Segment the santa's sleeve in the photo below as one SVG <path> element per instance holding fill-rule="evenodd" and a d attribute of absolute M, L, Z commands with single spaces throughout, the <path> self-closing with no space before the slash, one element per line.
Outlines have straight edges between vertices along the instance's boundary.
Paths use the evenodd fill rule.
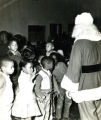
<path fill-rule="evenodd" d="M 66 74 L 64 76 L 61 83 L 61 87 L 67 90 L 68 91 L 72 92 L 78 90 L 79 82 L 79 80 L 81 72 L 81 65 L 82 67 L 81 62 L 81 51 L 80 47 L 79 42 L 78 42 L 74 43 L 71 53 L 70 58 L 70 59 Z"/>
<path fill-rule="evenodd" d="M 90 101 L 97 100 L 101 99 L 101 87 L 97 87 L 99 88 L 95 88 L 86 90 L 77 91 L 73 93 L 71 93 L 71 96 L 73 100 L 77 103 L 78 103 L 86 101 Z"/>

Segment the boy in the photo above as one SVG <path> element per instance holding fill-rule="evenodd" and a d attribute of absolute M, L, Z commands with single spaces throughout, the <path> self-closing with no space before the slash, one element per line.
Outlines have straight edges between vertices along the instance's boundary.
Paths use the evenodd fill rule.
<path fill-rule="evenodd" d="M 8 57 L 12 59 L 13 60 L 14 60 L 15 69 L 14 73 L 11 77 L 13 83 L 14 91 L 15 91 L 16 86 L 17 88 L 18 80 L 17 82 L 19 70 L 20 69 L 19 64 L 22 58 L 20 52 L 18 50 L 18 44 L 15 38 L 11 40 L 8 45 L 8 49 L 9 49 L 7 53 Z"/>
<path fill-rule="evenodd" d="M 50 115 L 52 115 L 51 111 L 51 107 L 52 103 L 51 105 L 52 96 L 51 96 L 53 92 L 53 89 L 55 92 L 55 89 L 58 93 L 58 88 L 56 83 L 55 80 L 52 80 L 52 76 L 51 71 L 52 71 L 54 66 L 54 62 L 52 58 L 46 56 L 44 57 L 43 57 L 41 61 L 42 69 L 43 70 L 40 70 L 37 77 L 36 76 L 36 81 L 35 90 L 37 97 L 39 106 L 41 110 L 42 114 L 43 115 L 37 118 L 36 116 L 35 120 L 49 120 L 53 119 L 51 118 L 52 116 Z M 53 86 L 54 84 L 54 88 Z"/>
<path fill-rule="evenodd" d="M 61 55 L 58 53 L 53 53 L 50 55 L 55 61 L 55 66 L 53 72 L 53 74 L 58 84 L 59 89 L 60 91 L 60 95 L 57 96 L 56 102 L 55 107 L 56 105 L 56 114 L 55 118 L 56 116 L 55 120 L 68 120 L 69 118 L 70 107 L 72 103 L 72 100 L 66 97 L 65 91 L 62 87 L 61 89 L 61 82 L 64 75 L 66 73 L 67 67 L 66 65 L 60 58 Z"/>
<path fill-rule="evenodd" d="M 11 110 L 13 98 L 13 94 L 12 83 L 10 79 L 10 75 L 14 72 L 14 63 L 11 59 L 7 58 L 4 58 L 0 59 L 0 120 L 11 120 Z"/>
<path fill-rule="evenodd" d="M 54 44 L 51 42 L 47 42 L 46 45 L 46 56 L 51 56 L 49 55 L 53 52 L 57 52 L 54 50 Z"/>

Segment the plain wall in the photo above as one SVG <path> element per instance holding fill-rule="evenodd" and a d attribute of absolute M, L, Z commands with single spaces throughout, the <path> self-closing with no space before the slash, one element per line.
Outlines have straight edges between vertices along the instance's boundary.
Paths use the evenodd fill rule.
<path fill-rule="evenodd" d="M 101 1 L 99 0 L 61 0 L 9 0 L 11 1 L 7 3 L 1 7 L 0 8 L 0 31 L 2 30 L 6 30 L 14 34 L 18 34 L 19 33 L 25 36 L 26 37 L 28 37 L 28 25 L 45 25 L 46 27 L 46 40 L 49 34 L 49 25 L 52 23 L 62 24 L 63 30 L 67 32 L 68 32 L 68 25 L 73 23 L 74 21 L 75 16 L 79 13 L 84 12 L 84 11 L 91 12 L 96 19 L 96 23 L 99 25 L 100 25 L 100 21 Z"/>

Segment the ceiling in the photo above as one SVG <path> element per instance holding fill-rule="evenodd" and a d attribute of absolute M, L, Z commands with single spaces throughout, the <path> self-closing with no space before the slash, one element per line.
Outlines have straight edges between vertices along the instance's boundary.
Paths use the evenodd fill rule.
<path fill-rule="evenodd" d="M 1 9 L 11 4 L 16 1 L 18 0 L 0 0 L 0 9 Z"/>
<path fill-rule="evenodd" d="M 0 7 L 6 4 L 11 1 L 13 0 L 0 0 Z"/>

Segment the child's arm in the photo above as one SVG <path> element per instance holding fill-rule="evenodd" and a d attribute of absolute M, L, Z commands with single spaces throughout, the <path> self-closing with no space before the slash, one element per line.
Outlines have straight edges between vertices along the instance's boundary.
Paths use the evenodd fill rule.
<path fill-rule="evenodd" d="M 101 99 L 101 87 L 99 87 L 97 88 L 91 89 L 83 90 L 72 93 L 70 93 L 70 95 L 75 102 L 78 103 L 85 101 L 90 101 L 97 100 Z"/>
<path fill-rule="evenodd" d="M 42 78 L 41 75 L 39 75 L 36 77 L 35 90 L 36 94 L 38 97 L 42 97 L 46 95 L 44 94 L 46 93 L 42 92 L 41 87 Z"/>
<path fill-rule="evenodd" d="M 53 75 L 53 82 L 54 88 L 54 92 L 58 92 L 56 93 L 60 94 L 60 91 L 55 77 Z"/>
<path fill-rule="evenodd" d="M 5 88 L 6 82 L 4 77 L 0 74 L 0 95 L 2 95 Z"/>

